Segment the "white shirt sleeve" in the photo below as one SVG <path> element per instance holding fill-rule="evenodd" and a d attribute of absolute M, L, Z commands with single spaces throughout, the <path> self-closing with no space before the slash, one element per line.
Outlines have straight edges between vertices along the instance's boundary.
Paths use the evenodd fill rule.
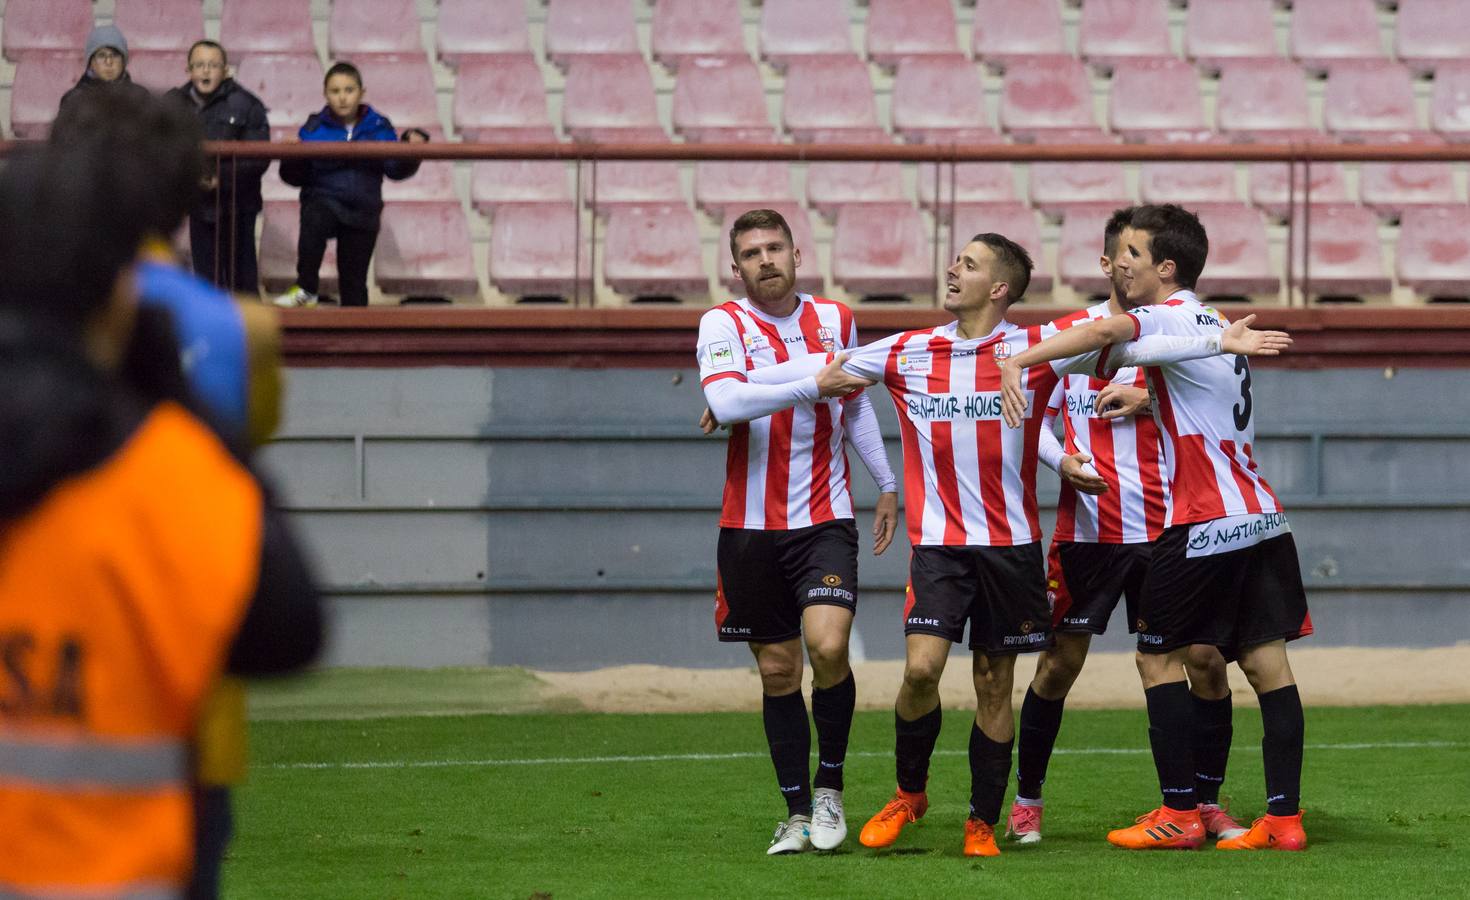
<path fill-rule="evenodd" d="M 751 383 L 731 378 L 716 378 L 705 384 L 703 390 L 707 404 L 719 423 L 726 424 L 750 421 L 802 403 L 812 403 L 819 399 L 815 377 L 808 377 L 799 381 L 770 385 Z"/>
<path fill-rule="evenodd" d="M 711 309 L 701 317 L 696 347 L 701 384 L 706 384 L 713 378 L 720 377 L 744 380 L 748 366 L 745 350 L 733 317 L 722 309 Z"/>
<path fill-rule="evenodd" d="M 808 354 L 778 365 L 761 367 L 742 374 L 753 383 L 764 384 L 779 384 L 813 376 L 834 358 L 834 354 Z M 897 335 L 846 352 L 850 355 L 843 365 L 843 369 L 848 373 L 880 383 L 883 381 L 890 351 Z"/>
<path fill-rule="evenodd" d="M 897 486 L 896 478 L 890 466 L 878 421 L 870 400 L 865 392 L 858 392 L 847 400 L 844 411 L 844 428 L 847 441 L 855 447 L 870 475 L 881 493 L 894 492 Z"/>
<path fill-rule="evenodd" d="M 1038 457 L 1042 463 L 1055 472 L 1060 473 L 1060 464 L 1065 455 L 1063 448 L 1054 430 L 1056 416 L 1049 408 L 1042 420 L 1038 443 Z"/>

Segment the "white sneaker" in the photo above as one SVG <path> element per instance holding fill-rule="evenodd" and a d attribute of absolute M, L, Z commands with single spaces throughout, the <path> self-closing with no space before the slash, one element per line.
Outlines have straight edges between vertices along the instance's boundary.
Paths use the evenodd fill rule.
<path fill-rule="evenodd" d="M 811 821 L 811 844 L 817 850 L 833 850 L 841 845 L 847 836 L 847 828 L 843 805 L 843 796 L 840 790 L 828 788 L 816 788 L 813 793 L 813 813 Z"/>
<path fill-rule="evenodd" d="M 811 836 L 811 817 L 802 815 L 794 815 L 776 827 L 767 855 L 787 854 L 804 852 L 812 849 Z"/>
<path fill-rule="evenodd" d="M 298 285 L 293 285 L 288 291 L 274 298 L 272 302 L 275 306 L 284 308 L 307 307 L 316 307 L 319 297 L 314 293 L 305 290 Z"/>

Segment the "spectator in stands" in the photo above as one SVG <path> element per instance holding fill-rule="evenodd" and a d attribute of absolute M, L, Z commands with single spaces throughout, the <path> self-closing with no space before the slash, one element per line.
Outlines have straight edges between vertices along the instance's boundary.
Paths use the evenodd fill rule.
<path fill-rule="evenodd" d="M 404 181 L 419 170 L 418 159 L 380 160 L 356 159 L 286 159 L 281 162 L 280 175 L 286 183 L 301 187 L 300 228 L 298 242 L 297 283 L 273 302 L 282 307 L 315 306 L 318 300 L 319 271 L 328 239 L 335 236 L 342 306 L 367 306 L 367 272 L 378 234 L 383 203 L 381 189 L 383 177 Z M 410 129 L 399 138 L 388 118 L 363 102 L 365 91 L 360 71 L 350 63 L 338 62 L 327 71 L 324 81 L 325 108 L 308 119 L 298 132 L 299 141 L 428 141 L 428 135 L 422 129 Z"/>
<path fill-rule="evenodd" d="M 190 240 L 193 272 L 219 286 L 256 296 L 259 290 L 254 224 L 262 206 L 260 182 L 270 160 L 223 158 L 205 174 L 206 192 L 189 212 Z M 196 40 L 187 56 L 188 83 L 170 90 L 167 94 L 198 113 L 206 140 L 239 141 L 269 141 L 270 135 L 265 105 L 231 77 L 225 48 L 213 40 Z"/>
<path fill-rule="evenodd" d="M 132 81 L 127 71 L 128 49 L 126 40 L 120 29 L 111 24 L 95 26 L 89 34 L 85 49 L 87 68 L 77 83 L 63 95 L 59 105 L 64 107 L 70 100 L 86 91 L 106 87 L 138 94 L 147 94 L 147 89 Z"/>

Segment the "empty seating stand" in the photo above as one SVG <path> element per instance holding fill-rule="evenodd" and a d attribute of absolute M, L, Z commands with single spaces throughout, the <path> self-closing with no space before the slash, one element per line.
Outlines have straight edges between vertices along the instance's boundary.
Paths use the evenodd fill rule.
<path fill-rule="evenodd" d="M 633 299 L 702 296 L 709 294 L 709 282 L 704 267 L 697 223 L 691 209 L 680 206 L 630 206 L 614 210 L 610 215 L 604 240 L 603 271 L 605 282 L 615 291 Z"/>
<path fill-rule="evenodd" d="M 1399 0 L 1396 18 L 1395 54 L 1398 59 L 1420 74 L 1433 72 L 1442 64 L 1460 62 L 1470 57 L 1470 18 L 1464 5 L 1456 0 Z"/>
<path fill-rule="evenodd" d="M 473 163 L 471 181 L 471 203 L 480 212 L 493 216 L 496 209 L 503 204 L 530 204 L 539 203 L 570 204 L 573 199 L 566 162 L 539 160 L 480 160 Z M 489 131 L 474 138 L 483 142 L 518 142 L 551 143 L 557 141 L 554 131 L 547 125 L 541 132 L 515 132 Z"/>
<path fill-rule="evenodd" d="M 1324 93 L 1323 117 L 1327 130 L 1341 138 L 1350 140 L 1399 141 L 1433 139 L 1431 135 L 1419 126 L 1411 76 L 1407 68 L 1395 63 L 1377 62 L 1336 67 L 1329 78 Z"/>
<path fill-rule="evenodd" d="M 1222 66 L 1216 104 L 1217 124 L 1219 131 L 1233 138 L 1267 142 L 1278 141 L 1285 142 L 1322 139 L 1322 133 L 1312 125 L 1306 75 L 1297 65 L 1288 60 L 1259 60 L 1255 61 L 1230 61 Z"/>
<path fill-rule="evenodd" d="M 1024 139 L 1048 132 L 1096 128 L 1090 76 L 1081 62 L 1069 57 L 1011 63 L 1005 73 L 999 111 L 1000 126 L 1014 136 Z"/>
<path fill-rule="evenodd" d="M 189 79 L 185 51 L 130 51 L 127 69 L 130 79 L 157 93 L 185 84 Z"/>
<path fill-rule="evenodd" d="M 694 179 L 695 202 L 700 209 L 717 218 L 733 208 L 738 211 L 777 203 L 791 206 L 799 203 L 791 186 L 791 168 L 789 163 L 776 161 L 701 161 L 695 164 Z M 720 140 L 738 143 L 774 143 L 775 137 L 768 129 L 760 132 L 745 132 L 721 136 Z"/>
<path fill-rule="evenodd" d="M 745 41 L 739 0 L 659 0 L 653 7 L 651 46 L 653 58 L 671 69 L 678 69 L 685 60 L 697 58 L 748 57 Z"/>
<path fill-rule="evenodd" d="M 222 6 L 220 24 L 220 42 L 233 57 L 242 58 L 256 54 L 316 54 L 309 0 L 226 0 Z"/>
<path fill-rule="evenodd" d="M 245 88 L 258 96 L 266 106 L 273 140 L 279 140 L 296 134 L 309 115 L 323 108 L 322 84 L 323 66 L 314 52 L 309 53 L 260 53 L 244 56 L 236 66 L 236 80 Z"/>
<path fill-rule="evenodd" d="M 1054 285 L 1054 278 L 1044 259 L 1044 247 L 1035 212 L 1021 202 L 1003 202 L 1001 203 L 965 204 L 956 206 L 951 229 L 951 254 L 945 262 L 946 267 L 975 234 L 990 232 L 1001 233 L 1017 243 L 1031 255 L 1034 266 L 1026 296 L 1030 297 L 1051 292 Z"/>
<path fill-rule="evenodd" d="M 1077 206 L 1069 210 L 1061 226 L 1058 242 L 1058 276 L 1078 293 L 1089 296 L 1107 296 L 1111 289 L 1110 283 L 1101 270 L 1099 262 L 1103 249 L 1103 230 L 1114 209 L 1113 204 Z"/>
<path fill-rule="evenodd" d="M 452 109 L 452 117 L 456 129 L 466 141 L 499 140 L 543 140 L 551 125 L 540 67 L 532 55 L 528 54 L 465 58 L 460 65 Z"/>
<path fill-rule="evenodd" d="M 24 55 L 16 64 L 10 99 L 10 119 L 12 136 L 21 139 L 44 139 L 48 134 L 62 96 L 77 80 L 85 69 L 82 52 L 61 54 L 47 53 L 32 53 Z"/>
<path fill-rule="evenodd" d="M 585 139 L 594 131 L 610 129 L 661 129 L 651 74 L 642 55 L 598 56 L 591 55 L 572 58 L 568 66 L 563 97 L 563 127 L 572 139 Z"/>
<path fill-rule="evenodd" d="M 1294 0 L 1290 26 L 1289 47 L 1290 55 L 1312 70 L 1327 71 L 1339 64 L 1385 59 L 1373 0 Z"/>
<path fill-rule="evenodd" d="M 1412 288 L 1422 299 L 1449 298 L 1462 300 L 1470 296 L 1470 208 L 1462 204 L 1421 207 L 1405 210 L 1400 225 L 1396 256 L 1396 270 L 1399 283 Z"/>
<path fill-rule="evenodd" d="M 79 60 L 83 54 L 86 38 L 93 25 L 93 10 L 90 0 L 10 0 L 5 4 L 3 27 L 3 56 L 14 63 L 27 54 L 42 53 L 68 54 Z"/>
<path fill-rule="evenodd" d="M 808 206 L 826 218 L 836 217 L 840 209 L 852 205 L 885 205 L 908 202 L 908 194 L 904 188 L 902 164 L 895 162 L 815 162 L 808 165 L 806 172 L 806 190 Z M 845 140 L 867 143 L 884 143 L 891 139 L 881 129 L 867 132 L 849 132 L 831 136 L 818 132 L 813 142 L 819 144 Z"/>
<path fill-rule="evenodd" d="M 422 128 L 437 139 L 442 139 L 444 129 L 440 121 L 432 71 L 426 54 L 421 51 L 413 54 L 361 56 L 355 63 L 361 72 L 368 100 L 374 108 L 389 118 L 399 133 L 411 128 Z"/>
<path fill-rule="evenodd" d="M 1206 297 L 1227 297 L 1278 296 L 1281 280 L 1270 260 L 1266 220 L 1261 211 L 1246 204 L 1202 204 L 1196 210 L 1209 236 L 1209 253 L 1208 264 L 1199 282 L 1198 293 Z"/>
<path fill-rule="evenodd" d="M 1190 162 L 1146 162 L 1139 167 L 1139 195 L 1143 203 L 1226 204 L 1238 202 L 1235 164 L 1227 162 Z"/>
<path fill-rule="evenodd" d="M 383 292 L 402 295 L 452 297 L 478 296 L 479 289 L 466 222 L 458 200 L 429 202 L 388 202 L 384 210 L 374 263 L 376 281 Z"/>
<path fill-rule="evenodd" d="M 1177 59 L 1123 60 L 1116 64 L 1112 75 L 1109 113 L 1111 129 L 1128 140 L 1153 142 L 1173 140 L 1206 139 L 1212 134 L 1206 122 L 1196 72 L 1189 64 Z"/>
<path fill-rule="evenodd" d="M 589 250 L 590 234 L 580 224 L 578 211 L 572 203 L 558 204 L 507 204 L 497 209 L 492 226 L 488 266 L 489 281 L 501 292 L 516 297 L 552 297 L 571 300 L 577 295 L 590 296 L 592 281 L 591 259 Z"/>
<path fill-rule="evenodd" d="M 920 204 L 942 218 L 948 218 L 950 202 L 965 205 L 984 205 L 1005 204 L 1020 201 L 1015 188 L 1014 168 L 1007 162 L 966 162 L 953 164 L 921 164 L 917 167 L 916 179 Z M 994 133 L 967 135 L 955 142 L 971 147 L 987 143 L 1004 144 L 1004 138 Z M 947 142 L 947 138 L 941 137 L 938 142 Z"/>
<path fill-rule="evenodd" d="M 1250 202 L 1276 218 L 1285 218 L 1293 204 L 1298 207 L 1304 204 L 1348 204 L 1352 202 L 1343 166 L 1337 163 L 1319 162 L 1308 165 L 1301 163 L 1295 164 L 1295 186 L 1291 183 L 1292 174 L 1286 163 L 1257 163 L 1250 166 Z"/>
<path fill-rule="evenodd" d="M 1029 167 L 1029 187 L 1031 204 L 1049 216 L 1066 218 L 1071 208 L 1099 206 L 1118 207 L 1132 202 L 1127 183 L 1126 164 L 1110 162 L 1034 162 Z M 1047 135 L 1044 140 L 1065 143 L 1103 143 L 1110 139 L 1100 132 L 1063 133 Z"/>
<path fill-rule="evenodd" d="M 1381 298 L 1390 292 L 1391 282 L 1386 273 L 1378 231 L 1378 218 L 1372 211 L 1361 206 L 1330 204 L 1320 206 L 1314 203 L 1311 208 L 1310 242 L 1306 243 L 1306 229 L 1299 225 L 1291 230 L 1294 272 L 1298 279 L 1310 276 L 1310 293 L 1318 298 L 1341 299 Z M 1304 242 L 1309 249 L 1304 259 L 1302 252 Z M 1310 263 L 1309 271 L 1303 267 L 1308 259 Z"/>
<path fill-rule="evenodd" d="M 1272 0 L 1194 0 L 1188 5 L 1184 39 L 1185 55 L 1205 72 L 1217 72 L 1225 61 L 1239 63 L 1273 59 L 1278 55 L 1273 21 Z"/>
<path fill-rule="evenodd" d="M 1431 125 L 1435 132 L 1450 141 L 1461 142 L 1470 139 L 1470 63 L 1441 64 L 1436 71 L 1430 107 Z"/>
<path fill-rule="evenodd" d="M 1359 169 L 1359 193 L 1362 202 L 1385 217 L 1397 219 L 1410 207 L 1442 204 L 1456 200 L 1453 164 L 1434 162 L 1398 162 L 1394 163 L 1362 163 Z"/>
<path fill-rule="evenodd" d="M 198 0 L 115 0 L 113 22 L 124 34 L 129 45 L 130 58 L 141 51 L 173 52 L 182 56 L 194 41 L 204 36 L 203 6 Z"/>
<path fill-rule="evenodd" d="M 1003 69 L 1015 62 L 1032 58 L 1069 55 L 1058 0 L 1035 0 L 1019 3 L 1009 0 L 976 0 L 972 33 L 972 50 L 975 57 L 993 68 Z"/>
<path fill-rule="evenodd" d="M 751 203 L 744 207 L 727 207 L 723 213 L 716 268 L 724 284 L 738 296 L 744 293 L 743 284 L 730 270 L 724 236 L 728 235 L 736 219 L 748 209 L 769 208 L 781 214 L 791 230 L 795 249 L 801 253 L 802 263 L 796 270 L 796 289 L 808 293 L 821 293 L 824 289 L 821 259 L 807 210 L 794 201 Z"/>
<path fill-rule="evenodd" d="M 1124 60 L 1169 58 L 1173 56 L 1167 18 L 1166 0 L 1088 0 L 1083 4 L 1078 31 L 1079 54 L 1095 66 L 1106 71 Z"/>
<path fill-rule="evenodd" d="M 945 143 L 990 130 L 985 106 L 983 82 L 978 68 L 963 56 L 953 54 L 948 56 L 906 58 L 898 64 L 893 81 L 891 104 L 894 132 L 911 142 Z"/>
<path fill-rule="evenodd" d="M 532 54 L 523 0 L 440 0 L 436 24 L 436 51 L 440 60 L 451 67 L 457 67 L 467 61 L 499 56 L 522 56 Z"/>
<path fill-rule="evenodd" d="M 334 0 L 331 6 L 328 35 L 328 50 L 331 57 L 339 59 L 359 57 L 369 54 L 386 54 L 409 55 L 424 52 L 415 0 Z"/>
<path fill-rule="evenodd" d="M 582 202 L 604 213 L 614 207 L 625 205 L 683 205 L 687 203 L 684 195 L 677 161 L 607 161 L 582 163 Z M 604 131 L 594 130 L 584 135 L 588 141 L 596 142 L 668 143 L 669 139 L 661 129 L 609 129 Z"/>
<path fill-rule="evenodd" d="M 761 4 L 760 33 L 761 56 L 779 69 L 798 58 L 847 55 L 853 53 L 848 14 L 844 0 L 766 0 Z"/>
<path fill-rule="evenodd" d="M 687 59 L 678 72 L 672 103 L 673 128 L 690 140 L 719 140 L 731 135 L 748 132 L 769 132 L 771 128 L 763 83 L 757 65 L 748 57 Z"/>
<path fill-rule="evenodd" d="M 869 59 L 882 66 L 891 67 L 901 60 L 917 57 L 955 55 L 961 53 L 957 38 L 954 10 L 950 0 L 869 0 L 866 36 L 866 48 Z"/>
<path fill-rule="evenodd" d="M 616 55 L 639 54 L 632 0 L 548 0 L 544 33 L 546 53 L 550 60 L 564 67 L 577 57 L 591 55 Z"/>
<path fill-rule="evenodd" d="M 906 295 L 934 295 L 937 283 L 936 263 L 932 237 L 918 211 L 906 202 L 880 205 L 847 206 L 839 212 L 834 233 L 832 268 L 834 281 L 849 292 L 865 297 L 888 297 Z"/>
<path fill-rule="evenodd" d="M 835 139 L 840 132 L 869 133 L 880 127 L 867 65 L 853 53 L 844 56 L 793 60 L 788 67 L 782 111 L 783 127 L 799 142 L 809 142 L 816 132 L 824 132 Z"/>

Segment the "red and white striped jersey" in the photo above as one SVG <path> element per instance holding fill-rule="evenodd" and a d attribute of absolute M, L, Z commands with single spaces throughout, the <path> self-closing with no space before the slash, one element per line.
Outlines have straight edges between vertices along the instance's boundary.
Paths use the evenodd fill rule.
<path fill-rule="evenodd" d="M 1170 491 L 1167 525 L 1189 524 L 1242 514 L 1283 511 L 1275 494 L 1258 471 L 1253 455 L 1254 423 L 1250 368 L 1246 357 L 1223 355 L 1145 368 L 1156 420 L 1163 435 Z M 1229 325 L 1224 316 L 1200 303 L 1191 291 L 1178 291 L 1162 304 L 1137 308 L 1126 314 L 1133 320 L 1135 339 L 1151 335 L 1188 336 L 1217 336 Z"/>
<path fill-rule="evenodd" d="M 797 406 L 748 422 L 731 425 L 720 527 L 771 530 L 795 529 L 853 516 L 849 490 L 850 476 L 844 452 L 844 402 L 834 398 Z M 759 311 L 745 298 L 721 304 L 705 313 L 700 322 L 697 350 L 702 386 L 720 378 L 747 379 L 746 372 L 809 354 L 826 354 L 856 346 L 857 336 L 854 317 L 847 305 L 801 293 L 794 313 L 778 320 Z"/>
<path fill-rule="evenodd" d="M 1111 382 L 1146 388 L 1146 376 L 1140 367 L 1119 368 L 1109 380 L 1077 374 L 1066 375 L 1053 394 L 1047 413 L 1062 415 L 1065 433 L 1063 445 L 1068 456 L 1082 451 L 1092 457 L 1091 465 L 1110 488 L 1102 495 L 1080 493 L 1065 480 L 1061 482 L 1054 541 L 1123 544 L 1154 541 L 1163 530 L 1167 509 L 1166 464 L 1157 426 L 1150 416 L 1131 416 L 1108 420 L 1100 417 L 1096 405 L 1098 392 Z M 1111 316 L 1106 301 L 1052 322 L 1061 329 Z"/>

